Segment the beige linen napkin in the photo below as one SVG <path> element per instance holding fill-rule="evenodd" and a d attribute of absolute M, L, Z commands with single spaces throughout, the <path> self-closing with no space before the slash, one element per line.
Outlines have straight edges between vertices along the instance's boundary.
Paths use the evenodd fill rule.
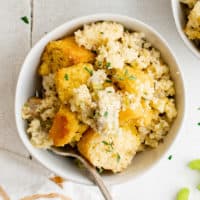
<path fill-rule="evenodd" d="M 70 181 L 64 180 L 60 177 L 58 177 L 42 167 L 42 166 L 33 161 L 28 158 L 22 157 L 16 154 L 2 150 L 0 150 L 0 200 L 33 200 L 37 199 L 42 200 L 44 199 L 57 200 L 102 200 L 103 199 L 100 193 L 96 187 L 92 186 L 81 185 Z"/>

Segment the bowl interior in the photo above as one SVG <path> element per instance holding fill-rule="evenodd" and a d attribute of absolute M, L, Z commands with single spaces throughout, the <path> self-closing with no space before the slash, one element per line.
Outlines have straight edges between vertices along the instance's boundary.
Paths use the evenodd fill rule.
<path fill-rule="evenodd" d="M 22 67 L 19 77 L 16 92 L 15 107 L 16 121 L 19 134 L 24 144 L 31 154 L 45 166 L 59 175 L 63 177 L 80 183 L 89 184 L 91 183 L 83 171 L 79 169 L 68 159 L 57 156 L 45 150 L 40 150 L 33 147 L 29 141 L 26 132 L 26 124 L 21 117 L 21 109 L 23 105 L 30 96 L 34 95 L 35 86 L 37 82 L 36 70 L 39 63 L 40 57 L 46 44 L 50 41 L 63 37 L 64 35 L 68 35 L 78 28 L 82 27 L 83 24 L 102 20 L 109 20 L 121 23 L 126 27 L 132 30 L 137 31 L 144 32 L 148 41 L 149 41 L 157 48 L 161 51 L 161 55 L 170 67 L 172 78 L 175 82 L 176 92 L 176 98 L 178 113 L 178 115 L 172 126 L 170 132 L 161 145 L 156 149 L 148 151 L 143 153 L 139 153 L 133 160 L 131 165 L 122 173 L 111 175 L 103 175 L 104 180 L 109 184 L 114 184 L 123 182 L 133 178 L 134 179 L 156 163 L 166 152 L 174 140 L 182 123 L 184 112 L 184 90 L 182 78 L 176 61 L 163 39 L 148 26 L 136 20 L 124 16 L 104 14 L 99 15 L 89 16 L 73 20 L 64 24 L 48 34 L 39 41 L 33 48 L 28 55 Z"/>
<path fill-rule="evenodd" d="M 182 39 L 186 45 L 193 53 L 194 54 L 199 58 L 200 58 L 200 49 L 198 49 L 192 40 L 188 39 L 188 38 L 184 32 L 184 29 L 187 21 L 185 20 L 187 19 L 183 11 L 182 5 L 181 4 L 179 0 L 171 0 L 172 9 L 175 22 L 177 29 Z"/>

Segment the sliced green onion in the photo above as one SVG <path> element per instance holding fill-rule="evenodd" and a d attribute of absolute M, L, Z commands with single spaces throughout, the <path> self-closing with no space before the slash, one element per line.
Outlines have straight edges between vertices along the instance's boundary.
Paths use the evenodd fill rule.
<path fill-rule="evenodd" d="M 189 200 L 189 196 L 190 192 L 188 188 L 183 188 L 181 189 L 180 189 L 177 195 L 177 196 L 176 200 Z"/>
<path fill-rule="evenodd" d="M 130 80 L 136 80 L 136 77 L 132 75 L 127 78 Z"/>
<path fill-rule="evenodd" d="M 108 115 L 108 111 L 104 112 L 104 117 L 107 117 Z"/>
<path fill-rule="evenodd" d="M 119 154 L 117 153 L 116 157 L 117 156 L 116 160 L 117 158 L 117 162 L 119 162 L 121 158 Z"/>
<path fill-rule="evenodd" d="M 111 63 L 109 61 L 108 63 L 107 61 L 106 66 L 107 69 L 111 67 Z"/>
<path fill-rule="evenodd" d="M 65 74 L 64 77 L 65 80 L 69 80 L 69 78 L 68 74 Z"/>
<path fill-rule="evenodd" d="M 200 170 L 200 159 L 195 159 L 197 160 L 192 160 L 188 165 L 189 168 L 193 170 Z"/>
<path fill-rule="evenodd" d="M 93 75 L 93 71 L 89 69 L 86 67 L 83 68 L 92 76 Z"/>

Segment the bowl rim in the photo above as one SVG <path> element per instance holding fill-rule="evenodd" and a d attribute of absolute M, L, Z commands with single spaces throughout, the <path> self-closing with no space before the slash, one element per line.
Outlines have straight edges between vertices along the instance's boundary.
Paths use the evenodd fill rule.
<path fill-rule="evenodd" d="M 32 152 L 31 148 L 30 147 L 31 144 L 26 142 L 24 132 L 21 130 L 19 125 L 21 116 L 22 115 L 18 116 L 18 101 L 17 97 L 18 97 L 19 86 L 21 81 L 22 73 L 23 70 L 29 57 L 32 53 L 32 52 L 36 50 L 40 43 L 44 40 L 49 36 L 54 34 L 59 30 L 66 26 L 68 24 L 75 24 L 79 22 L 79 21 L 83 21 L 89 19 L 96 19 L 91 21 L 109 20 L 112 21 L 110 18 L 114 18 L 116 20 L 112 20 L 117 22 L 117 19 L 122 19 L 136 23 L 144 27 L 154 34 L 164 45 L 166 49 L 170 52 L 171 57 L 173 57 L 174 61 L 176 64 L 180 78 L 181 83 L 183 92 L 182 96 L 183 98 L 182 102 L 183 106 L 181 115 L 180 119 L 180 123 L 175 132 L 175 136 L 173 140 L 162 154 L 152 165 L 148 166 L 148 168 L 141 173 L 135 175 L 135 179 L 142 176 L 154 168 L 166 155 L 180 136 L 181 129 L 182 130 L 185 119 L 186 101 L 184 80 L 182 71 L 174 53 L 170 47 L 168 43 L 155 29 L 143 22 L 135 18 L 124 15 L 112 13 L 97 13 L 99 14 L 84 15 L 86 16 L 77 17 L 67 21 L 59 26 L 58 26 L 53 29 L 49 33 L 45 35 L 39 40 L 38 40 L 28 53 L 25 58 L 18 75 L 18 78 L 15 91 L 15 96 L 14 107 L 15 121 L 17 129 L 17 132 L 23 144 L 30 154 L 43 166 L 47 169 L 61 176 L 66 179 L 76 183 L 86 185 L 93 186 L 95 185 L 91 182 L 92 183 L 87 183 L 76 180 L 70 177 L 70 178 L 61 173 L 56 169 L 43 161 L 37 153 Z M 108 185 L 117 185 L 126 182 L 131 181 L 131 178 L 127 179 L 129 180 L 124 180 L 120 182 L 116 182 L 109 184 L 108 182 Z"/>
<path fill-rule="evenodd" d="M 182 27 L 180 25 L 179 18 L 178 20 L 177 13 L 175 11 L 175 3 L 173 2 L 178 1 L 180 0 L 171 0 L 171 7 L 173 15 L 173 19 L 174 19 L 177 31 L 179 34 L 181 38 L 184 43 L 184 44 L 193 54 L 194 55 L 198 58 L 200 59 L 200 50 L 199 50 L 194 46 L 192 45 L 192 41 L 188 38 L 182 29 Z M 180 1 L 179 3 L 181 3 Z"/>

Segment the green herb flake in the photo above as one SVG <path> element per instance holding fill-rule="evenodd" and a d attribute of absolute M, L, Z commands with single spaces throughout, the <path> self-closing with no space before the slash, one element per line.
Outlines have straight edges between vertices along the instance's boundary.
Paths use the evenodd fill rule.
<path fill-rule="evenodd" d="M 107 91 L 107 93 L 112 93 L 112 91 Z"/>
<path fill-rule="evenodd" d="M 102 141 L 103 144 L 105 145 L 109 145 L 111 144 L 106 141 Z"/>
<path fill-rule="evenodd" d="M 102 62 L 100 61 L 98 61 L 97 65 L 100 66 L 102 65 Z"/>
<path fill-rule="evenodd" d="M 104 170 L 101 166 L 100 168 L 96 168 L 97 172 L 100 174 L 102 174 Z"/>
<path fill-rule="evenodd" d="M 136 77 L 132 75 L 127 78 L 130 80 L 136 80 Z"/>
<path fill-rule="evenodd" d="M 198 122 L 197 125 L 200 126 L 200 122 Z"/>
<path fill-rule="evenodd" d="M 29 24 L 29 20 L 27 16 L 23 16 L 22 18 L 21 16 L 21 19 L 24 23 Z"/>
<path fill-rule="evenodd" d="M 200 191 L 200 184 L 198 184 L 196 188 Z"/>
<path fill-rule="evenodd" d="M 101 31 L 100 34 L 104 34 L 105 33 Z"/>
<path fill-rule="evenodd" d="M 75 165 L 80 169 L 84 169 L 85 168 L 82 162 L 77 159 L 75 159 Z"/>
<path fill-rule="evenodd" d="M 189 168 L 193 170 L 200 170 L 200 159 L 194 159 L 196 160 L 192 160 L 188 165 Z"/>
<path fill-rule="evenodd" d="M 26 103 L 25 102 L 24 107 L 28 107 L 28 103 Z"/>
<path fill-rule="evenodd" d="M 132 75 L 129 75 L 129 73 L 127 69 L 125 69 L 124 76 L 125 78 L 124 78 L 120 78 L 124 80 L 126 78 L 128 79 L 131 80 L 136 80 L 136 77 Z"/>
<path fill-rule="evenodd" d="M 177 195 L 176 200 L 189 200 L 189 196 L 190 192 L 188 188 L 184 188 L 180 189 Z"/>
<path fill-rule="evenodd" d="M 94 112 L 93 116 L 94 114 L 94 117 L 96 117 L 100 116 L 100 113 L 97 111 L 98 112 Z"/>
<path fill-rule="evenodd" d="M 111 63 L 109 62 L 106 63 L 106 67 L 108 70 L 111 66 Z"/>
<path fill-rule="evenodd" d="M 69 80 L 69 78 L 68 74 L 65 74 L 64 77 L 65 80 Z"/>
<path fill-rule="evenodd" d="M 117 162 L 119 162 L 121 158 L 119 154 L 117 152 L 116 156 Z"/>
<path fill-rule="evenodd" d="M 126 68 L 124 75 L 127 76 L 128 76 L 128 70 Z"/>
<path fill-rule="evenodd" d="M 112 81 L 113 80 L 109 79 L 104 80 L 109 83 L 112 83 Z"/>
<path fill-rule="evenodd" d="M 168 156 L 168 160 L 172 160 L 172 157 L 174 156 L 170 155 Z"/>
<path fill-rule="evenodd" d="M 117 79 L 121 81 L 122 81 L 126 80 L 122 77 L 118 77 Z"/>
<path fill-rule="evenodd" d="M 112 150 L 113 148 L 113 142 L 110 142 L 110 143 L 106 141 L 102 141 L 103 144 L 111 147 Z"/>
<path fill-rule="evenodd" d="M 107 117 L 108 115 L 108 111 L 105 111 L 104 113 L 104 117 Z"/>
<path fill-rule="evenodd" d="M 83 68 L 92 76 L 93 75 L 93 71 L 89 69 L 86 67 Z"/>

